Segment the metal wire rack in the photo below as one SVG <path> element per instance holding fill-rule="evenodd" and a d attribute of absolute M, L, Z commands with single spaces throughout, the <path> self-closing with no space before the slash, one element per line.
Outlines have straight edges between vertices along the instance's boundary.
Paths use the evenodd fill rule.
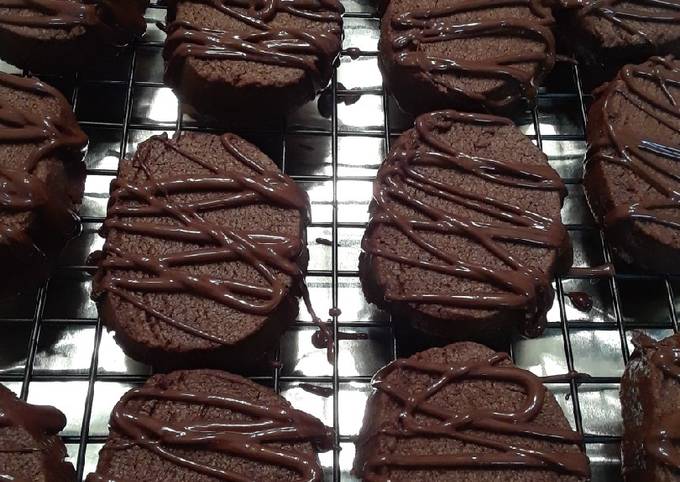
<path fill-rule="evenodd" d="M 346 8 L 344 50 L 328 91 L 283 121 L 270 117 L 255 125 L 232 126 L 234 131 L 255 142 L 310 194 L 313 224 L 308 231 L 311 270 L 307 279 L 315 309 L 321 314 L 336 306 L 343 312 L 333 318 L 335 331 L 365 333 L 365 339 L 335 339 L 335 365 L 327 364 L 324 351 L 311 346 L 312 326 L 304 308 L 296 324 L 283 336 L 277 355 L 283 365 L 253 378 L 276 389 L 297 407 L 315 415 L 336 428 L 338 449 L 320 456 L 329 481 L 350 481 L 355 439 L 360 428 L 372 373 L 404 351 L 392 334 L 388 315 L 365 303 L 357 273 L 358 257 L 374 175 L 395 136 L 412 125 L 383 87 L 376 59 L 379 21 L 372 0 L 342 0 Z M 96 231 L 104 218 L 110 180 L 115 176 L 119 157 L 132 155 L 138 143 L 155 133 L 203 127 L 181 113 L 172 91 L 162 84 L 162 32 L 155 23 L 165 19 L 165 8 L 154 1 L 147 12 L 148 32 L 140 42 L 95 69 L 70 78 L 43 77 L 66 93 L 91 141 L 87 157 L 88 175 L 81 213 L 85 225 L 81 235 L 69 245 L 53 278 L 42 287 L 15 300 L 0 303 L 0 381 L 31 402 L 56 405 L 69 418 L 63 436 L 80 479 L 95 468 L 98 452 L 106 437 L 109 412 L 124 391 L 145 381 L 151 370 L 125 356 L 97 319 L 96 309 L 89 296 L 91 274 L 85 265 L 86 256 L 103 244 Z M 556 301 L 548 316 L 547 332 L 537 340 L 514 340 L 510 349 L 516 363 L 540 375 L 556 375 L 573 369 L 593 376 L 588 381 L 550 384 L 573 426 L 585 434 L 585 448 L 591 459 L 594 481 L 619 481 L 618 445 L 620 438 L 618 383 L 630 351 L 630 333 L 637 328 L 659 337 L 678 331 L 678 278 L 641 275 L 618 266 L 616 278 L 556 278 Z M 585 117 L 589 97 L 582 92 L 578 66 L 560 61 L 542 89 L 536 107 L 513 119 L 548 156 L 551 164 L 566 181 L 569 193 L 562 212 L 574 245 L 575 266 L 593 266 L 610 261 L 610 253 L 585 204 L 581 183 Z M 589 313 L 579 312 L 566 295 L 577 290 L 588 293 L 594 301 Z M 304 391 L 302 382 L 332 388 L 333 394 L 326 398 Z M 13 67 L 0 63 L 0 70 L 13 72 Z"/>

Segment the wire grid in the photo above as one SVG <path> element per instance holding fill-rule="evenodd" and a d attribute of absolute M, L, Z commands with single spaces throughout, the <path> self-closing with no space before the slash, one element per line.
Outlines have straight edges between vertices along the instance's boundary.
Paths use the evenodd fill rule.
<path fill-rule="evenodd" d="M 299 319 L 281 339 L 277 357 L 283 366 L 251 378 L 276 389 L 298 408 L 309 411 L 336 429 L 338 450 L 320 455 L 328 480 L 356 481 L 350 472 L 372 373 L 397 356 L 408 355 L 396 341 L 389 325 L 389 316 L 364 302 L 356 268 L 374 175 L 393 138 L 411 125 L 412 119 L 400 111 L 382 85 L 376 59 L 379 19 L 370 0 L 346 0 L 344 49 L 330 87 L 315 100 L 280 123 L 273 116 L 253 126 L 232 126 L 234 131 L 255 142 L 311 195 L 313 223 L 308 231 L 311 270 L 307 279 L 314 305 L 321 316 L 331 307 L 340 307 L 342 314 L 332 317 L 335 332 L 365 333 L 365 339 L 335 339 L 335 365 L 326 364 L 324 351 L 313 348 L 310 338 L 314 328 L 303 308 Z M 148 32 L 142 40 L 95 71 L 68 78 L 43 77 L 70 97 L 82 126 L 91 137 L 85 199 L 81 210 L 84 232 L 68 246 L 56 274 L 44 286 L 15 300 L 0 302 L 0 381 L 31 402 L 56 405 L 70 420 L 62 435 L 80 479 L 95 468 L 99 449 L 106 439 L 109 412 L 124 391 L 147 380 L 150 369 L 125 357 L 101 324 L 89 295 L 91 273 L 84 264 L 87 254 L 103 245 L 96 232 L 104 217 L 110 180 L 115 176 L 119 157 L 132 155 L 138 143 L 153 134 L 178 129 L 206 129 L 181 113 L 173 93 L 162 84 L 162 33 L 155 23 L 165 19 L 165 8 L 154 1 L 147 12 Z M 675 289 L 679 287 L 677 278 L 642 275 L 619 267 L 616 278 L 577 277 L 555 279 L 556 298 L 544 336 L 534 340 L 515 339 L 509 348 L 517 364 L 539 375 L 555 375 L 575 370 L 593 375 L 588 381 L 550 384 L 572 425 L 584 434 L 586 452 L 590 455 L 594 481 L 619 480 L 618 446 L 620 439 L 618 384 L 630 351 L 630 332 L 639 328 L 658 338 L 678 331 Z M 513 120 L 547 154 L 552 165 L 566 181 L 569 193 L 562 214 L 574 244 L 575 266 L 592 266 L 611 261 L 610 253 L 585 204 L 581 183 L 586 105 L 591 100 L 581 89 L 578 66 L 560 61 L 542 89 L 536 107 Z M 578 311 L 566 295 L 579 290 L 590 294 L 595 304 L 589 314 Z M 304 391 L 301 382 L 333 388 L 333 395 L 325 398 Z M 0 63 L 0 70 L 13 71 L 13 67 Z"/>

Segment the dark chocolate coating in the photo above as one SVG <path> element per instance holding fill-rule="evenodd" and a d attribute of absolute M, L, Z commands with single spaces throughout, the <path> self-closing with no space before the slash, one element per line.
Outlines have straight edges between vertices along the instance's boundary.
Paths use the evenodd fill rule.
<path fill-rule="evenodd" d="M 116 339 L 130 356 L 164 370 L 174 367 L 231 366 L 240 371 L 266 357 L 267 351 L 297 314 L 297 297 L 306 267 L 307 252 L 304 240 L 304 230 L 308 221 L 308 198 L 292 179 L 282 174 L 271 160 L 249 143 L 232 134 L 215 135 L 184 132 L 177 140 L 155 135 L 140 146 L 133 160 L 123 160 L 113 185 L 107 216 L 101 232 L 107 237 L 93 284 L 93 296 L 97 301 L 104 324 L 116 333 Z"/>
<path fill-rule="evenodd" d="M 236 114 L 241 116 L 269 115 L 273 112 L 284 113 L 314 98 L 315 94 L 327 85 L 331 77 L 333 64 L 341 49 L 343 6 L 336 0 L 172 0 L 168 15 L 168 35 L 164 52 L 167 63 L 165 79 L 174 89 L 182 101 L 197 115 L 221 120 L 228 119 Z"/>
<path fill-rule="evenodd" d="M 680 134 L 680 60 L 656 57 L 643 64 L 625 66 L 615 79 L 600 90 L 589 112 L 587 134 L 589 145 L 585 167 L 584 186 L 588 202 L 596 218 L 602 226 L 613 252 L 625 262 L 649 271 L 680 273 Z"/>
<path fill-rule="evenodd" d="M 678 411 L 678 400 L 680 400 L 680 336 L 674 335 L 658 342 L 639 332 L 634 334 L 633 341 L 636 348 L 627 365 L 622 379 L 620 392 L 623 421 L 622 461 L 624 482 L 680 482 L 680 415 Z"/>
<path fill-rule="evenodd" d="M 382 19 L 379 61 L 388 87 L 404 110 L 416 114 L 444 108 L 502 113 L 512 111 L 523 104 L 523 99 L 534 100 L 540 82 L 551 70 L 555 61 L 555 42 L 550 28 L 554 21 L 549 9 L 536 0 L 455 0 L 419 2 L 412 0 L 391 0 Z"/>
<path fill-rule="evenodd" d="M 672 55 L 680 56 L 680 0 L 551 0 L 554 6 L 558 29 L 558 38 L 565 47 L 574 51 L 584 67 L 581 72 L 587 88 L 595 87 L 615 76 L 617 71 L 627 63 L 641 63 L 650 57 L 656 55 Z"/>
<path fill-rule="evenodd" d="M 415 128 L 403 134 L 397 141 L 379 170 L 371 206 L 371 219 L 363 240 L 360 261 L 360 274 L 367 299 L 392 313 L 394 320 L 408 321 L 419 330 L 449 340 L 473 339 L 497 345 L 516 329 L 529 336 L 537 336 L 543 331 L 546 313 L 554 299 L 550 282 L 555 271 L 566 269 L 571 263 L 571 250 L 567 233 L 559 218 L 564 185 L 543 154 L 507 119 L 481 114 L 465 114 L 453 111 L 439 111 L 417 117 Z"/>
<path fill-rule="evenodd" d="M 321 482 L 324 476 L 316 452 L 330 450 L 333 445 L 333 431 L 311 415 L 292 408 L 288 402 L 273 391 L 239 376 L 213 370 L 195 370 L 153 376 L 143 387 L 128 391 L 114 408 L 111 416 L 109 438 L 101 452 L 96 472 L 87 477 L 88 482 L 137 480 L 142 481 L 160 480 L 197 482 L 219 480 L 237 482 L 260 481 Z"/>
<path fill-rule="evenodd" d="M 582 443 L 581 435 L 571 429 L 554 397 L 532 373 L 513 366 L 507 354 L 496 353 L 484 346 L 468 342 L 423 351 L 407 359 L 399 359 L 386 366 L 375 375 L 372 383 L 376 390 L 369 399 L 357 447 L 354 469 L 366 482 L 485 481 L 577 482 L 589 480 L 590 475 L 588 459 L 578 445 Z"/>
<path fill-rule="evenodd" d="M 46 280 L 56 258 L 67 241 L 78 232 L 79 226 L 76 210 L 81 201 L 84 184 L 85 167 L 82 161 L 83 151 L 87 144 L 87 137 L 81 130 L 66 99 L 54 88 L 34 78 L 0 74 L 0 263 L 5 273 L 13 273 L 0 279 L 0 299 Z"/>
<path fill-rule="evenodd" d="M 54 407 L 31 405 L 20 400 L 8 389 L 0 384 L 0 480 L 23 482 L 75 482 L 76 474 L 72 465 L 64 460 L 67 456 L 66 449 L 58 435 L 67 423 L 64 415 Z"/>
<path fill-rule="evenodd" d="M 92 3 L 81 0 L 0 0 L 0 58 L 23 69 L 42 72 L 72 72 L 96 60 L 107 46 L 116 46 L 125 44 L 144 33 L 146 26 L 143 15 L 149 0 L 103 0 L 97 3 Z"/>

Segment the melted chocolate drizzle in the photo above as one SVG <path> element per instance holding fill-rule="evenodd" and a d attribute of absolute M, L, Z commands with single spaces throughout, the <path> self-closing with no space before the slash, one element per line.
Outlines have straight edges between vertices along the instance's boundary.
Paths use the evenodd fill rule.
<path fill-rule="evenodd" d="M 66 424 L 66 418 L 59 410 L 50 406 L 31 405 L 20 400 L 8 389 L 0 385 L 0 428 L 7 427 L 20 427 L 26 430 L 34 439 L 35 444 L 31 446 L 22 445 L 11 443 L 0 443 L 0 452 L 28 453 L 33 452 L 43 452 L 47 463 L 56 464 L 50 467 L 56 470 L 57 464 L 63 464 L 64 456 L 56 444 L 42 444 L 37 441 L 43 437 L 56 434 L 62 430 Z M 29 480 L 16 474 L 3 473 L 0 466 L 0 480 L 4 480 L 16 482 L 29 482 Z"/>
<path fill-rule="evenodd" d="M 616 123 L 617 113 L 612 111 L 613 98 L 623 96 L 627 103 L 680 136 L 680 98 L 677 94 L 680 88 L 680 66 L 671 58 L 652 57 L 646 64 L 625 66 L 614 81 L 607 85 L 601 94 L 604 125 L 600 136 L 592 142 L 587 162 L 601 162 L 615 164 L 628 169 L 652 188 L 641 197 L 614 206 L 602 219 L 606 229 L 623 222 L 638 221 L 657 224 L 674 229 L 680 229 L 678 214 L 680 207 L 680 169 L 675 168 L 680 161 L 680 146 L 668 146 L 668 136 L 657 135 L 649 138 L 649 129 L 640 129 L 637 123 Z M 646 88 L 651 82 L 659 88 L 661 95 Z M 670 160 L 674 168 L 667 167 Z"/>
<path fill-rule="evenodd" d="M 426 286 L 400 293 L 386 289 L 385 299 L 396 302 L 444 305 L 457 308 L 535 310 L 540 291 L 550 283 L 550 274 L 526 265 L 509 252 L 504 243 L 512 242 L 554 249 L 563 248 L 569 237 L 559 218 L 549 218 L 511 204 L 490 194 L 477 194 L 459 186 L 441 182 L 422 172 L 419 168 L 430 167 L 458 170 L 489 182 L 534 190 L 555 191 L 564 196 L 565 187 L 557 173 L 547 165 L 516 163 L 484 158 L 458 151 L 437 137 L 436 132 L 446 132 L 454 122 L 501 127 L 512 125 L 509 120 L 488 115 L 440 111 L 418 117 L 415 124 L 417 139 L 403 138 L 390 153 L 379 171 L 374 192 L 375 209 L 362 244 L 363 250 L 371 256 L 380 257 L 408 266 L 493 285 L 498 291 L 452 293 L 448 294 L 429 292 Z M 459 254 L 441 249 L 424 236 L 429 232 L 462 236 L 478 243 L 505 265 L 508 269 L 496 269 L 464 259 Z M 386 249 L 371 238 L 371 233 L 378 225 L 388 225 L 398 230 L 414 244 L 432 256 L 432 260 L 423 259 L 415 250 L 411 256 L 397 254 Z M 448 212 L 424 200 L 414 198 L 409 192 L 410 188 L 491 217 L 493 221 L 481 222 L 465 215 Z M 413 215 L 402 214 L 397 205 L 406 206 Z"/>
<path fill-rule="evenodd" d="M 566 373 L 553 375 L 548 375 L 539 377 L 543 383 L 568 383 L 574 380 L 579 383 L 585 380 L 592 379 L 591 375 L 573 370 L 571 370 Z"/>
<path fill-rule="evenodd" d="M 555 61 L 555 41 L 550 27 L 554 22 L 550 9 L 544 6 L 537 0 L 464 0 L 453 3 L 447 2 L 437 6 L 428 5 L 393 16 L 390 22 L 395 36 L 392 42 L 396 63 L 404 67 L 422 71 L 434 83 L 493 108 L 501 108 L 521 97 L 534 98 L 537 91 L 537 81 L 553 68 Z M 491 55 L 487 58 L 471 60 L 455 55 L 455 50 L 446 50 L 447 54 L 427 52 L 423 46 L 460 39 L 485 37 L 527 38 L 543 43 L 546 47 L 540 52 L 518 51 L 506 54 Z M 464 87 L 454 87 L 441 81 L 439 74 L 451 72 L 466 76 L 490 78 L 513 82 L 518 88 L 518 92 L 508 94 L 507 98 L 493 99 L 482 93 L 469 90 Z M 467 22 L 456 20 L 455 16 L 482 10 L 509 7 L 525 7 L 529 11 L 521 17 L 487 19 Z M 519 64 L 536 63 L 536 71 L 521 69 Z"/>
<path fill-rule="evenodd" d="M 133 293 L 183 292 L 210 299 L 245 313 L 266 317 L 277 308 L 290 289 L 276 272 L 281 272 L 301 282 L 303 273 L 296 261 L 304 249 L 302 238 L 272 233 L 243 232 L 209 222 L 201 216 L 202 212 L 218 208 L 227 208 L 263 203 L 300 211 L 304 221 L 308 215 L 309 207 L 307 195 L 289 178 L 280 172 L 266 170 L 255 160 L 247 156 L 238 146 L 233 135 L 225 134 L 220 137 L 224 150 L 255 173 L 249 174 L 241 171 L 221 169 L 183 149 L 177 141 L 159 135 L 154 138 L 185 158 L 208 170 L 210 174 L 187 174 L 157 179 L 151 175 L 147 163 L 152 149 L 142 149 L 135 158 L 146 179 L 127 180 L 119 178 L 113 182 L 108 214 L 103 226 L 103 232 L 113 229 L 128 233 L 144 235 L 167 240 L 197 243 L 199 247 L 162 256 L 144 256 L 122 250 L 106 243 L 103 251 L 108 255 L 100 262 L 100 270 L 94 280 L 93 291 L 95 297 L 107 292 L 123 299 L 157 319 L 187 333 L 220 344 L 229 344 L 221 337 L 159 312 Z M 196 263 L 216 263 L 236 260 L 249 264 L 258 272 L 264 285 L 247 283 L 240 279 L 226 279 L 205 275 L 195 276 L 181 268 Z M 209 198 L 191 202 L 183 202 L 171 196 L 203 191 L 219 193 Z M 150 216 L 168 217 L 177 222 L 171 224 L 142 220 Z M 150 276 L 139 276 L 136 272 L 143 272 Z"/>
<path fill-rule="evenodd" d="M 654 45 L 654 41 L 649 37 L 645 27 L 651 23 L 659 23 L 671 25 L 680 21 L 680 3 L 673 0 L 560 0 L 556 2 L 567 9 L 577 9 L 577 15 L 581 17 L 596 16 L 607 20 L 615 27 L 621 28 L 630 35 L 639 37 L 648 44 Z"/>
<path fill-rule="evenodd" d="M 317 451 L 327 451 L 333 448 L 333 431 L 314 417 L 284 404 L 261 404 L 236 397 L 187 392 L 151 387 L 144 387 L 128 391 L 113 410 L 110 422 L 111 428 L 132 442 L 119 446 L 104 447 L 111 450 L 126 449 L 133 444 L 143 448 L 166 460 L 184 468 L 221 480 L 237 482 L 248 482 L 252 479 L 245 475 L 211 466 L 194 460 L 184 453 L 177 453 L 170 449 L 189 447 L 193 449 L 220 453 L 257 462 L 286 468 L 297 473 L 299 482 L 314 482 L 322 480 L 322 470 L 318 463 L 315 452 L 307 452 L 285 444 L 311 443 Z M 194 420 L 174 421 L 160 420 L 133 408 L 130 401 L 150 400 L 183 404 L 194 404 L 226 410 L 244 415 L 248 419 L 231 422 L 223 420 Z M 97 480 L 112 480 L 100 475 Z"/>
<path fill-rule="evenodd" d="M 548 470 L 584 477 L 589 475 L 588 458 L 581 452 L 568 452 L 557 449 L 538 449 L 526 447 L 516 442 L 505 442 L 483 436 L 483 432 L 513 436 L 517 436 L 567 444 L 579 444 L 583 439 L 578 432 L 537 424 L 533 422 L 541 412 L 547 391 L 539 378 L 527 371 L 505 364 L 509 359 L 507 354 L 497 353 L 488 359 L 456 365 L 444 365 L 417 358 L 396 360 L 378 372 L 374 378 L 372 386 L 402 408 L 395 428 L 378 428 L 376 432 L 361 440 L 362 444 L 373 443 L 375 437 L 383 435 L 403 439 L 418 437 L 427 438 L 450 438 L 466 444 L 492 449 L 491 452 L 447 454 L 398 454 L 374 455 L 365 461 L 363 469 L 364 481 L 380 482 L 389 480 L 389 468 L 419 470 L 465 468 L 519 468 Z M 526 396 L 521 406 L 512 412 L 502 412 L 481 408 L 467 412 L 457 413 L 429 402 L 431 398 L 452 384 L 462 383 L 468 380 L 485 380 L 519 385 Z M 389 380 L 389 374 L 403 371 L 411 371 L 434 377 L 425 389 L 412 392 L 412 387 L 404 387 Z"/>
<path fill-rule="evenodd" d="M 321 397 L 326 398 L 331 397 L 334 393 L 333 387 L 326 387 L 312 384 L 308 383 L 300 383 L 299 386 L 301 389 L 305 391 Z"/>
<path fill-rule="evenodd" d="M 326 246 L 333 246 L 333 241 L 329 239 L 319 237 L 315 240 L 317 244 L 318 244 Z"/>
<path fill-rule="evenodd" d="M 570 300 L 576 309 L 583 312 L 589 312 L 593 307 L 593 301 L 591 296 L 584 292 L 577 291 L 565 293 Z"/>
<path fill-rule="evenodd" d="M 120 43 L 129 41 L 135 36 L 141 36 L 147 27 L 142 14 L 147 3 L 141 0 L 103 0 L 97 3 L 83 3 L 71 0 L 0 0 L 0 8 L 9 9 L 8 13 L 0 14 L 0 25 L 27 27 L 39 29 L 72 29 L 78 27 L 82 27 L 93 30 L 106 41 L 112 43 Z M 27 15 L 18 12 L 18 10 L 27 10 L 33 13 Z"/>
<path fill-rule="evenodd" d="M 309 74 L 316 90 L 323 88 L 329 79 L 333 62 L 341 47 L 343 7 L 338 0 L 196 0 L 244 24 L 244 31 L 227 31 L 204 28 L 184 20 L 175 20 L 166 27 L 168 36 L 163 54 L 168 62 L 165 79 L 170 83 L 178 82 L 186 58 L 197 58 L 203 60 L 233 60 L 248 61 L 299 69 Z M 321 31 L 312 31 L 271 25 L 279 13 L 327 24 L 328 28 Z M 174 0 L 170 18 L 174 18 L 179 0 Z"/>
<path fill-rule="evenodd" d="M 647 425 L 643 438 L 644 447 L 648 454 L 664 465 L 680 470 L 680 449 L 676 446 L 680 441 L 680 412 L 675 411 L 666 414 L 653 423 Z M 633 337 L 633 343 L 637 349 L 630 359 L 635 359 L 644 356 L 662 372 L 666 377 L 674 379 L 680 383 L 680 346 L 671 346 L 657 342 L 641 332 L 636 332 Z"/>
<path fill-rule="evenodd" d="M 18 109 L 13 103 L 0 95 L 0 144 L 36 144 L 35 150 L 22 162 L 12 168 L 0 166 L 0 209 L 15 212 L 33 210 L 45 205 L 49 198 L 46 183 L 33 174 L 39 162 L 60 149 L 77 151 L 84 149 L 87 144 L 87 137 L 80 129 L 70 111 L 65 110 L 56 116 L 45 116 L 35 111 Z M 63 98 L 57 90 L 35 78 L 23 77 L 0 73 L 0 86 L 21 92 L 59 101 Z M 0 242 L 20 236 L 20 233 L 8 226 L 0 224 Z M 77 218 L 76 214 L 72 211 L 72 217 Z"/>
<path fill-rule="evenodd" d="M 567 276 L 574 277 L 611 277 L 615 275 L 615 268 L 613 264 L 609 263 L 606 263 L 601 265 L 592 267 L 572 267 L 567 271 Z"/>

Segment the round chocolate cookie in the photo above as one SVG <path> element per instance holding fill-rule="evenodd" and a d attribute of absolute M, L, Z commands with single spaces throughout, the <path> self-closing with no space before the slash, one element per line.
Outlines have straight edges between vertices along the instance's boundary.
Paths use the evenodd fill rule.
<path fill-rule="evenodd" d="M 406 321 L 421 331 L 449 340 L 471 339 L 497 345 L 517 329 L 527 336 L 536 336 L 543 332 L 546 313 L 553 301 L 552 277 L 558 271 L 567 269 L 571 264 L 571 250 L 568 235 L 559 217 L 565 188 L 557 173 L 550 167 L 545 156 L 508 119 L 480 114 L 466 114 L 453 111 L 439 111 L 417 117 L 414 128 L 406 132 L 397 140 L 380 169 L 375 183 L 370 222 L 363 239 L 360 260 L 360 275 L 367 300 L 390 312 L 395 323 Z"/>
<path fill-rule="evenodd" d="M 629 63 L 642 63 L 651 56 L 673 54 L 680 57 L 680 0 L 551 0 L 556 7 L 555 12 L 560 40 L 567 47 L 574 50 L 584 67 L 581 71 L 589 87 L 598 85 L 611 79 L 622 66 Z"/>
<path fill-rule="evenodd" d="M 680 273 L 680 135 L 680 60 L 656 57 L 643 64 L 625 66 L 615 79 L 596 93 L 596 101 L 589 110 L 587 134 L 589 145 L 585 168 L 584 185 L 588 202 L 595 216 L 603 227 L 607 239 L 615 254 L 625 262 L 649 271 Z"/>
<path fill-rule="evenodd" d="M 677 409 L 680 404 L 680 335 L 674 335 L 658 342 L 637 331 L 633 336 L 634 351 L 627 365 L 622 379 L 620 392 L 623 424 L 623 438 L 621 446 L 624 482 L 680 482 L 680 452 L 678 446 L 678 427 L 680 427 L 680 414 Z"/>
<path fill-rule="evenodd" d="M 315 417 L 295 409 L 283 398 L 271 390 L 241 377 L 224 372 L 208 370 L 174 372 L 167 375 L 154 375 L 144 386 L 128 391 L 114 408 L 110 420 L 110 434 L 100 454 L 96 472 L 87 477 L 87 482 L 160 481 L 176 482 L 180 481 L 207 482 L 215 480 L 273 482 L 285 481 L 316 482 L 324 480 L 317 453 L 332 449 L 334 441 L 333 432 Z"/>
<path fill-rule="evenodd" d="M 523 98 L 534 100 L 538 86 L 556 62 L 554 38 L 550 28 L 553 23 L 551 11 L 537 0 L 451 0 L 418 2 L 414 0 L 391 0 L 382 19 L 379 62 L 388 87 L 404 110 L 417 114 L 437 109 L 448 108 L 477 111 L 507 112 L 519 106 Z"/>
<path fill-rule="evenodd" d="M 308 219 L 308 198 L 292 179 L 282 174 L 271 160 L 251 144 L 232 134 L 216 135 L 183 132 L 179 137 L 155 136 L 140 145 L 134 159 L 122 161 L 114 181 L 106 219 L 101 230 L 106 240 L 102 253 L 94 257 L 100 266 L 93 282 L 93 292 L 104 324 L 115 333 L 116 340 L 131 357 L 162 369 L 177 367 L 231 366 L 239 370 L 264 358 L 283 330 L 297 316 L 299 287 L 302 280 L 308 255 L 304 241 L 304 232 Z"/>
<path fill-rule="evenodd" d="M 579 447 L 582 442 L 581 434 L 572 430 L 555 398 L 534 374 L 514 366 L 507 354 L 495 352 L 484 346 L 469 342 L 463 342 L 418 353 L 409 358 L 396 360 L 378 372 L 372 382 L 375 391 L 368 400 L 353 470 L 366 482 L 484 481 L 489 482 L 523 481 L 530 482 L 582 482 L 590 479 L 589 460 Z"/>
<path fill-rule="evenodd" d="M 65 461 L 67 454 L 66 449 L 58 435 L 67 423 L 64 415 L 54 407 L 31 405 L 20 400 L 6 387 L 0 384 L 0 480 L 22 482 L 75 482 L 76 474 L 72 465 Z"/>
<path fill-rule="evenodd" d="M 167 61 L 165 80 L 176 92 L 181 100 L 196 114 L 221 120 L 237 114 L 241 116 L 269 115 L 273 112 L 284 113 L 314 98 L 315 94 L 326 86 L 330 80 L 333 64 L 341 48 L 343 7 L 338 0 L 265 0 L 261 2 L 253 0 L 171 0 L 168 16 L 167 37 L 164 54 Z"/>
<path fill-rule="evenodd" d="M 121 45 L 144 33 L 146 26 L 143 15 L 149 0 L 103 0 L 97 3 L 87 2 L 83 0 L 0 0 L 0 58 L 23 69 L 41 72 L 67 72 L 76 70 L 96 60 L 107 46 Z"/>
<path fill-rule="evenodd" d="M 27 78 L 0 73 L 0 265 L 5 273 L 13 273 L 0 279 L 0 299 L 39 283 L 46 279 L 55 260 L 67 241 L 77 233 L 80 226 L 75 212 L 82 199 L 85 175 L 85 168 L 82 158 L 88 139 L 79 127 L 68 102 L 56 89 L 34 78 Z"/>

